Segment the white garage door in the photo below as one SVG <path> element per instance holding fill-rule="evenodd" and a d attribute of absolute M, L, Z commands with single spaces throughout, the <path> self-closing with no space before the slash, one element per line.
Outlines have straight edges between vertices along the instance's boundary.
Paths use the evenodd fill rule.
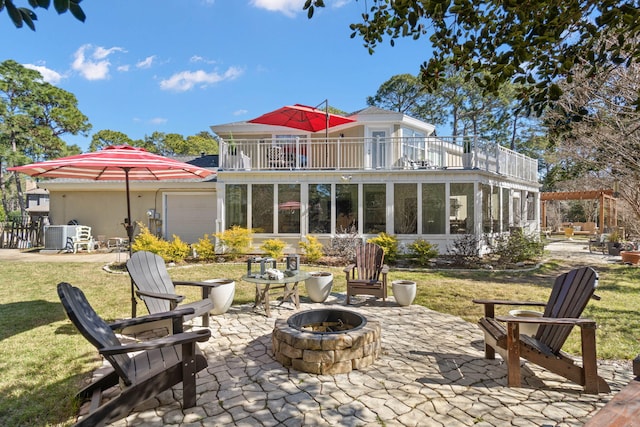
<path fill-rule="evenodd" d="M 184 241 L 188 243 L 195 243 L 206 234 L 211 235 L 215 233 L 216 207 L 216 192 L 200 192 L 198 193 L 169 193 L 165 194 L 165 211 L 164 224 L 165 236 L 168 241 L 173 240 L 173 235 L 177 235 Z"/>

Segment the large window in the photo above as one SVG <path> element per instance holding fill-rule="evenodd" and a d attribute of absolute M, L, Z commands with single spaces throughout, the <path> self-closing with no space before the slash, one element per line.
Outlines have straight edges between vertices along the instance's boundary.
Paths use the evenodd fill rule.
<path fill-rule="evenodd" d="M 422 184 L 422 234 L 446 234 L 446 214 L 445 183 L 438 183 L 436 184 Z"/>
<path fill-rule="evenodd" d="M 252 184 L 252 227 L 256 233 L 273 233 L 274 203 L 274 186 L 271 184 Z"/>
<path fill-rule="evenodd" d="M 451 183 L 450 188 L 450 234 L 469 234 L 474 232 L 474 225 L 473 221 L 474 215 L 474 185 L 471 183 Z"/>
<path fill-rule="evenodd" d="M 300 233 L 300 210 L 301 206 L 300 199 L 300 184 L 278 184 L 278 233 Z"/>
<path fill-rule="evenodd" d="M 415 130 L 407 128 L 402 128 L 402 136 L 404 137 L 402 143 L 402 156 L 405 156 L 409 159 L 417 161 L 418 160 L 426 160 L 425 153 L 425 134 Z"/>
<path fill-rule="evenodd" d="M 228 229 L 234 226 L 247 227 L 247 185 L 243 184 L 230 184 L 226 186 L 225 193 L 225 208 L 226 228 Z"/>
<path fill-rule="evenodd" d="M 375 234 L 386 231 L 386 184 L 364 184 L 363 187 L 364 213 L 363 223 L 364 221 L 363 233 L 368 234 Z"/>
<path fill-rule="evenodd" d="M 499 187 L 496 186 L 492 187 L 486 184 L 480 184 L 480 188 L 482 195 L 482 217 L 483 233 L 500 232 L 499 215 L 500 210 L 499 195 Z"/>
<path fill-rule="evenodd" d="M 394 233 L 399 234 L 417 234 L 417 184 L 394 184 Z"/>
<path fill-rule="evenodd" d="M 507 188 L 503 188 L 502 191 L 502 231 L 509 230 L 509 217 L 510 195 L 510 190 Z"/>
<path fill-rule="evenodd" d="M 336 184 L 336 218 L 335 231 L 340 234 L 358 232 L 358 184 Z"/>
<path fill-rule="evenodd" d="M 310 233 L 331 233 L 331 205 L 332 201 L 330 184 L 309 184 L 309 226 L 308 228 Z"/>

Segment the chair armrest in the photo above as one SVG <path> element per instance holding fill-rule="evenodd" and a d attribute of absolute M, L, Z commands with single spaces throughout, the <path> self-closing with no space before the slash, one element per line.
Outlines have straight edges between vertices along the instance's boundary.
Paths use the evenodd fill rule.
<path fill-rule="evenodd" d="M 484 316 L 488 318 L 493 318 L 495 315 L 495 305 L 499 305 L 532 306 L 546 306 L 546 303 L 542 302 L 524 301 L 497 300 L 490 299 L 475 299 L 471 302 L 478 304 L 484 304 Z"/>
<path fill-rule="evenodd" d="M 106 347 L 99 349 L 100 354 L 107 355 L 112 355 L 128 353 L 144 350 L 149 350 L 180 345 L 193 342 L 203 342 L 208 340 L 211 335 L 211 331 L 208 328 L 196 331 L 178 334 L 147 341 L 139 342 L 118 346 Z"/>
<path fill-rule="evenodd" d="M 549 325 L 567 325 L 583 327 L 587 326 L 591 327 L 595 327 L 596 323 L 594 320 L 581 318 L 558 318 L 536 317 L 526 317 L 504 316 L 497 316 L 496 320 L 509 323 L 533 323 Z"/>
<path fill-rule="evenodd" d="M 174 286 L 190 286 L 201 287 L 202 299 L 208 299 L 212 289 L 221 286 L 221 283 L 202 282 L 198 281 L 173 281 Z"/>
<path fill-rule="evenodd" d="M 348 273 L 352 271 L 355 267 L 355 264 L 351 264 L 349 265 L 343 269 L 343 272 Z"/>
<path fill-rule="evenodd" d="M 136 294 L 140 297 L 148 296 L 148 297 L 160 299 L 172 301 L 176 303 L 182 302 L 186 298 L 182 295 L 162 293 L 148 292 L 149 291 L 135 290 Z"/>
<path fill-rule="evenodd" d="M 110 323 L 109 326 L 112 330 L 122 329 L 126 327 L 134 326 L 166 319 L 182 318 L 187 315 L 194 314 L 196 310 L 193 308 L 180 308 L 175 310 L 147 315 L 134 318 L 126 319 Z"/>
<path fill-rule="evenodd" d="M 546 302 L 523 301 L 503 300 L 481 299 L 474 299 L 471 301 L 477 304 L 481 304 L 488 305 L 486 304 L 497 305 L 519 305 L 540 306 L 546 306 Z"/>
<path fill-rule="evenodd" d="M 388 265 L 384 264 L 382 267 L 381 272 L 381 274 L 386 274 L 384 275 L 388 274 L 389 270 L 389 269 Z"/>

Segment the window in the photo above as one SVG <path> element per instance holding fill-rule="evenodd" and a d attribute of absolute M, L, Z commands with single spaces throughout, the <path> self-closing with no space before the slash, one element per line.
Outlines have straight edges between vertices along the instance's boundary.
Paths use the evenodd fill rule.
<path fill-rule="evenodd" d="M 335 232 L 343 234 L 357 232 L 358 230 L 358 184 L 336 184 L 336 217 Z"/>
<path fill-rule="evenodd" d="M 415 130 L 407 128 L 402 128 L 402 134 L 403 138 L 402 143 L 402 156 L 412 160 L 425 160 L 425 134 Z"/>
<path fill-rule="evenodd" d="M 375 234 L 386 231 L 386 184 L 363 184 L 364 214 L 363 223 L 364 221 L 363 233 L 368 234 Z"/>
<path fill-rule="evenodd" d="M 274 225 L 274 186 L 271 184 L 254 184 L 252 187 L 252 227 L 256 233 L 273 233 Z"/>
<path fill-rule="evenodd" d="M 417 184 L 394 184 L 394 233 L 399 234 L 417 234 Z"/>
<path fill-rule="evenodd" d="M 422 184 L 422 234 L 446 234 L 445 186 L 444 182 L 436 184 Z"/>
<path fill-rule="evenodd" d="M 506 188 L 502 188 L 502 230 L 504 231 L 509 230 L 509 218 L 510 194 L 510 190 Z"/>
<path fill-rule="evenodd" d="M 309 224 L 308 228 L 310 233 L 331 233 L 331 207 L 332 201 L 330 184 L 309 184 Z"/>
<path fill-rule="evenodd" d="M 450 186 L 450 234 L 469 234 L 474 232 L 474 185 L 471 183 L 452 183 Z"/>
<path fill-rule="evenodd" d="M 225 208 L 226 228 L 229 229 L 234 226 L 239 226 L 245 228 L 247 227 L 247 185 L 243 184 L 231 184 L 226 186 L 225 197 Z"/>
<path fill-rule="evenodd" d="M 499 232 L 500 222 L 499 224 L 500 212 L 500 204 L 499 199 L 500 195 L 499 191 L 499 187 L 496 186 L 492 187 L 486 184 L 480 184 L 480 188 L 482 195 L 482 217 L 483 231 L 484 233 Z"/>
<path fill-rule="evenodd" d="M 278 233 L 300 233 L 300 210 L 301 206 L 300 199 L 300 184 L 278 184 Z"/>

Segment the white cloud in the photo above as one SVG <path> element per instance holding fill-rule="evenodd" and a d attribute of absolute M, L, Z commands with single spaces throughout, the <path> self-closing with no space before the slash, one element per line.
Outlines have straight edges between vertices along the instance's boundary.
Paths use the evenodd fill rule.
<path fill-rule="evenodd" d="M 130 68 L 130 65 L 126 64 L 128 65 L 122 65 L 117 67 L 117 71 L 124 72 L 128 72 Z"/>
<path fill-rule="evenodd" d="M 56 85 L 61 81 L 64 76 L 57 72 L 44 66 L 31 64 L 23 64 L 24 67 L 30 69 L 38 71 L 42 75 L 43 81 L 51 84 Z"/>
<path fill-rule="evenodd" d="M 85 44 L 78 49 L 74 54 L 74 60 L 72 64 L 72 68 L 88 80 L 101 80 L 109 78 L 109 71 L 111 64 L 107 57 L 116 52 L 127 52 L 123 49 L 118 47 L 109 48 L 95 47 L 89 44 Z"/>
<path fill-rule="evenodd" d="M 241 110 L 237 110 L 232 113 L 235 116 L 239 116 L 244 115 L 248 113 L 248 110 L 244 109 L 239 109 Z"/>
<path fill-rule="evenodd" d="M 161 125 L 167 123 L 168 120 L 165 118 L 160 117 L 156 117 L 149 120 L 149 123 L 156 125 Z"/>
<path fill-rule="evenodd" d="M 139 61 L 136 65 L 137 68 L 150 68 L 152 65 L 156 57 L 153 55 L 154 56 L 150 56 L 141 61 Z"/>
<path fill-rule="evenodd" d="M 258 8 L 263 9 L 274 12 L 278 12 L 282 13 L 287 16 L 292 17 L 298 13 L 303 11 L 303 6 L 306 0 L 251 0 L 250 4 Z"/>
<path fill-rule="evenodd" d="M 169 78 L 161 81 L 160 84 L 161 89 L 166 90 L 170 90 L 180 92 L 188 91 L 198 84 L 201 87 L 206 87 L 212 84 L 227 80 L 233 80 L 243 74 L 243 70 L 237 67 L 231 67 L 228 69 L 222 75 L 215 71 L 208 73 L 202 70 L 193 71 L 185 71 L 174 74 Z"/>
<path fill-rule="evenodd" d="M 193 63 L 197 63 L 201 62 L 209 64 L 214 64 L 215 62 L 214 60 L 210 60 L 204 57 L 198 55 L 194 55 L 188 60 Z"/>

